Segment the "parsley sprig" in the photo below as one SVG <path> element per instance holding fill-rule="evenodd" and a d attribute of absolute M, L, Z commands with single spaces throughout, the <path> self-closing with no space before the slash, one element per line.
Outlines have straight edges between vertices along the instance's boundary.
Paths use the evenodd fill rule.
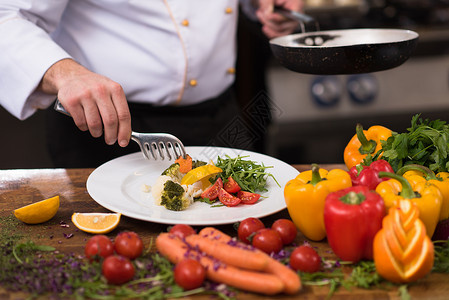
<path fill-rule="evenodd" d="M 223 170 L 219 175 L 225 183 L 230 175 L 236 181 L 243 190 L 251 192 L 260 192 L 267 191 L 266 185 L 268 176 L 270 177 L 280 186 L 277 181 L 271 173 L 266 172 L 266 169 L 274 167 L 272 166 L 267 166 L 245 159 L 249 156 L 239 156 L 232 158 L 227 155 L 224 157 L 226 158 L 218 157 L 215 165 Z"/>
<path fill-rule="evenodd" d="M 387 160 L 392 166 L 395 171 L 407 164 L 417 164 L 426 166 L 435 172 L 447 172 L 449 168 L 448 146 L 449 140 L 449 124 L 439 119 L 436 120 L 422 119 L 419 114 L 413 116 L 411 122 L 411 127 L 407 129 L 407 132 L 401 133 L 393 132 L 392 136 L 386 141 L 382 141 L 382 158 Z"/>

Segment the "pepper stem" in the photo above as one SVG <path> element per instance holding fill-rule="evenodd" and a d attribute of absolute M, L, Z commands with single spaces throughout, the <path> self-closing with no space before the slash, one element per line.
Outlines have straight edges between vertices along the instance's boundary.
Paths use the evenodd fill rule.
<path fill-rule="evenodd" d="M 425 166 L 416 164 L 410 164 L 400 168 L 395 174 L 402 175 L 408 171 L 418 171 L 424 174 L 427 181 L 428 180 L 438 180 L 438 179 L 433 171 L 429 168 Z"/>
<path fill-rule="evenodd" d="M 340 200 L 341 201 L 347 204 L 354 205 L 358 205 L 364 201 L 366 197 L 365 196 L 363 193 L 359 193 L 352 191 L 351 191 L 339 198 Z"/>
<path fill-rule="evenodd" d="M 377 142 L 374 140 L 368 140 L 365 135 L 363 131 L 363 127 L 359 122 L 356 126 L 356 134 L 358 139 L 361 144 L 359 148 L 360 155 L 361 154 L 370 154 L 374 153 L 377 145 Z"/>
<path fill-rule="evenodd" d="M 403 176 L 388 172 L 379 172 L 378 175 L 381 179 L 385 177 L 395 179 L 399 181 L 402 186 L 402 190 L 399 195 L 406 199 L 418 198 L 417 194 L 413 191 L 413 190 L 410 183 Z"/>
<path fill-rule="evenodd" d="M 310 183 L 311 184 L 314 186 L 319 183 L 322 179 L 319 172 L 319 168 L 318 164 L 312 164 L 312 177 Z"/>

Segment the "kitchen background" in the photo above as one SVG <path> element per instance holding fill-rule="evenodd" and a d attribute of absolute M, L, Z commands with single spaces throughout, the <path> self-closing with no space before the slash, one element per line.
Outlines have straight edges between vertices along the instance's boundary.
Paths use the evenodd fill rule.
<path fill-rule="evenodd" d="M 271 107 L 272 117 L 263 137 L 257 140 L 257 150 L 276 157 L 289 163 L 343 163 L 343 149 L 355 132 L 355 126 L 358 121 L 366 128 L 375 124 L 381 124 L 395 131 L 405 131 L 413 115 L 420 112 L 424 118 L 438 118 L 449 122 L 449 0 L 305 0 L 306 5 L 305 12 L 318 20 L 321 30 L 359 28 L 400 28 L 414 30 L 420 34 L 418 46 L 413 56 L 400 67 L 390 70 L 368 74 L 328 76 L 318 76 L 295 73 L 280 66 L 272 57 L 267 42 L 254 24 L 241 16 L 236 90 L 243 107 L 262 97 Z M 52 167 L 45 144 L 44 112 L 40 111 L 25 121 L 17 120 L 0 107 L 0 120 L 2 144 L 0 148 L 0 169 L 19 168 L 39 168 Z"/>

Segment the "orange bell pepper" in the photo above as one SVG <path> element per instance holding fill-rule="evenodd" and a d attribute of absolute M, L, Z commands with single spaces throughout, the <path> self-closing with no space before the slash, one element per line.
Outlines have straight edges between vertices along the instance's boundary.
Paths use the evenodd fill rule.
<path fill-rule="evenodd" d="M 401 200 L 397 205 L 390 208 L 388 215 L 382 220 L 382 229 L 376 234 L 373 244 L 374 261 L 377 273 L 384 278 L 395 283 L 407 283 L 415 281 L 422 278 L 430 272 L 433 266 L 434 260 L 434 246 L 430 239 L 426 234 L 425 226 L 419 218 L 419 209 L 409 200 Z"/>
<path fill-rule="evenodd" d="M 369 154 L 373 155 L 377 152 L 382 149 L 381 140 L 385 141 L 392 135 L 392 131 L 385 127 L 377 125 L 371 127 L 367 130 L 363 130 L 362 124 L 357 124 L 356 129 L 356 133 L 347 145 L 344 150 L 344 161 L 346 165 L 349 170 L 354 166 L 362 162 L 365 157 Z"/>

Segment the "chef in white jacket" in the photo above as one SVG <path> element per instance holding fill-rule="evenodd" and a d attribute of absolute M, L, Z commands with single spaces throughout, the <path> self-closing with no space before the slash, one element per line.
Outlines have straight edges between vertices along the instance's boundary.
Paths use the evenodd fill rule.
<path fill-rule="evenodd" d="M 76 167 L 76 161 L 84 160 L 85 166 L 95 166 L 100 156 L 104 161 L 124 153 L 106 146 L 116 144 L 126 148 L 130 139 L 131 129 L 149 132 L 169 132 L 178 136 L 185 144 L 206 143 L 239 111 L 230 91 L 235 75 L 236 33 L 239 0 L 10 0 L 0 0 L 0 104 L 13 115 L 20 119 L 26 119 L 38 109 L 48 109 L 57 98 L 71 115 L 72 119 L 49 110 L 49 138 L 52 142 L 51 155 L 65 167 Z M 247 0 L 243 1 L 247 12 L 254 6 L 254 14 L 262 24 L 262 30 L 269 38 L 291 33 L 298 25 L 273 12 L 273 6 L 277 5 L 294 10 L 302 10 L 302 0 Z M 90 138 L 104 135 L 105 144 Z M 74 130 L 73 121 L 80 130 Z M 92 164 L 86 161 L 92 157 Z"/>

